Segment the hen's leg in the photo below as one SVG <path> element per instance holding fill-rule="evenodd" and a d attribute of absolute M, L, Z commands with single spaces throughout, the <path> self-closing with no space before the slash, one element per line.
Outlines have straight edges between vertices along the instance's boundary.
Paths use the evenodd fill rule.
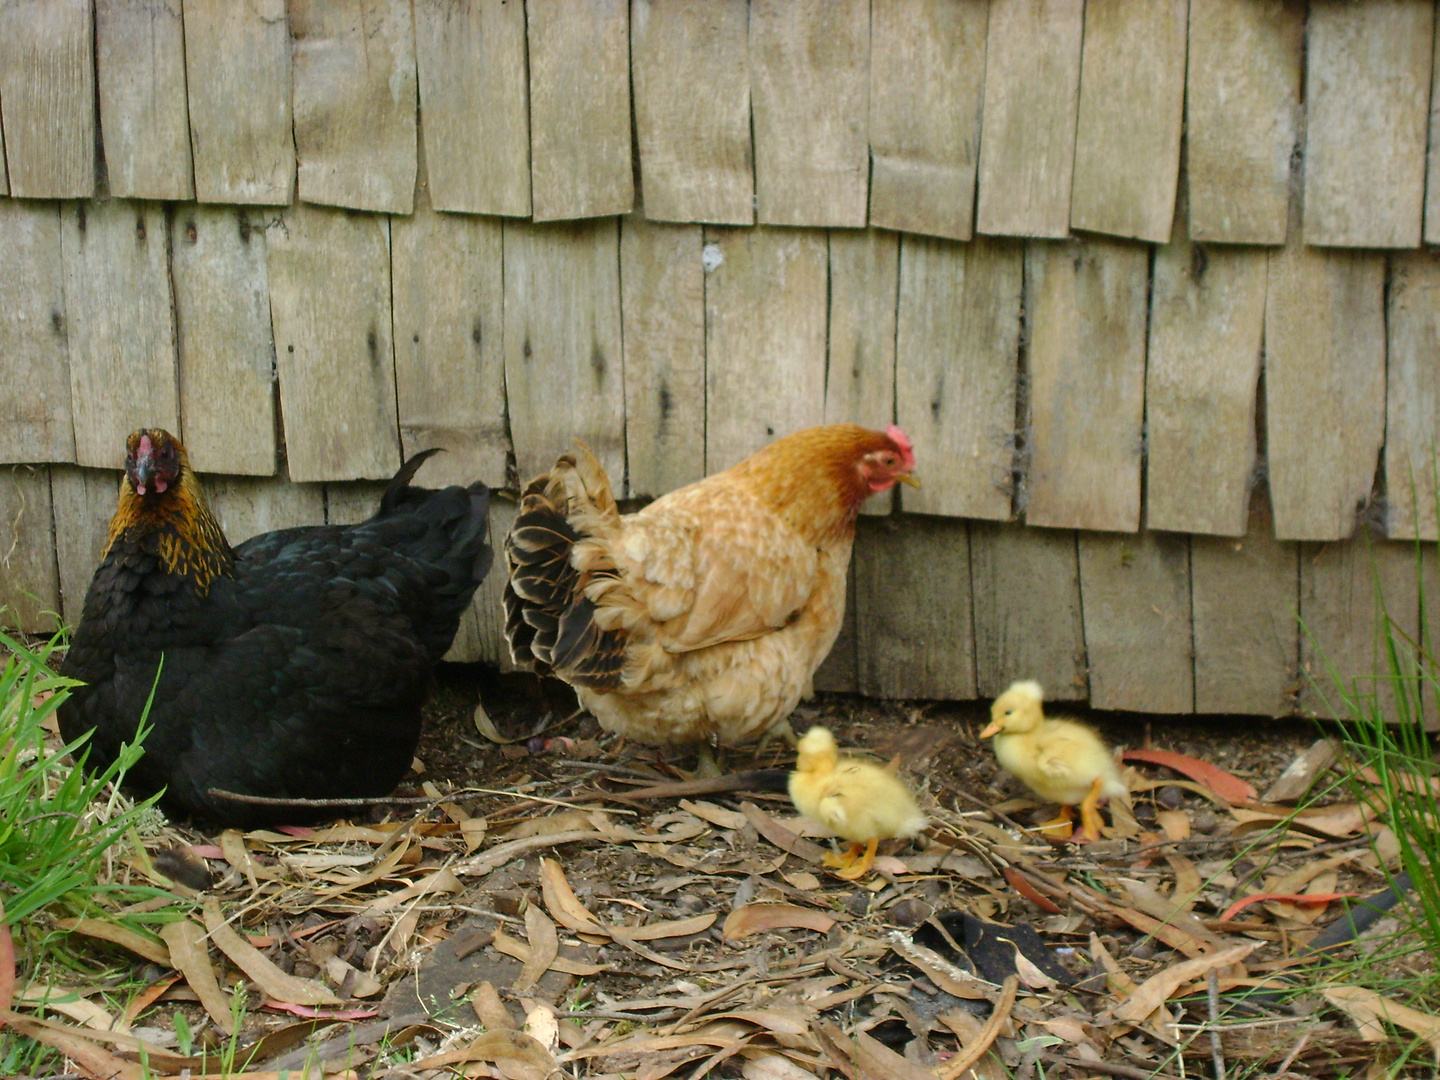
<path fill-rule="evenodd" d="M 1081 815 L 1082 833 L 1072 836 L 1072 840 L 1080 840 L 1082 835 L 1087 840 L 1099 840 L 1102 836 L 1103 821 L 1097 807 L 1102 787 L 1102 780 L 1098 777 L 1093 781 L 1089 792 L 1080 805 Z"/>
<path fill-rule="evenodd" d="M 696 743 L 696 766 L 693 772 L 689 774 L 681 773 L 689 779 L 696 779 L 715 778 L 724 775 L 724 771 L 719 760 L 719 752 L 706 740 L 702 740 Z"/>
<path fill-rule="evenodd" d="M 847 880 L 856 880 L 866 875 L 872 869 L 878 846 L 878 838 L 872 838 L 864 848 L 864 854 L 857 860 L 851 859 L 851 865 L 845 866 L 837 870 L 838 876 Z M 852 853 L 859 848 L 857 843 L 852 848 Z"/>
<path fill-rule="evenodd" d="M 757 757 L 764 753 L 774 739 L 778 738 L 786 744 L 791 750 L 795 750 L 798 745 L 798 738 L 787 716 L 766 731 L 760 738 L 756 746 L 755 755 Z"/>

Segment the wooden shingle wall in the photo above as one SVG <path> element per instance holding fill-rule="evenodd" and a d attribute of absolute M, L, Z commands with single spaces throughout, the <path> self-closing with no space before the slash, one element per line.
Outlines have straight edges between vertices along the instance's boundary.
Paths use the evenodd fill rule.
<path fill-rule="evenodd" d="M 651 497 L 734 462 L 778 435 L 815 422 L 899 423 L 913 435 L 925 486 L 868 505 L 859 529 L 846 630 L 818 683 L 872 694 L 960 698 L 994 695 L 1017 677 L 1041 678 L 1053 697 L 1117 709 L 1280 715 L 1333 709 L 1305 673 L 1369 674 L 1376 582 L 1399 626 L 1420 630 L 1416 541 L 1440 538 L 1435 457 L 1440 439 L 1440 258 L 1421 242 L 1440 243 L 1440 99 L 1433 0 L 742 0 L 0 0 L 0 463 L 0 601 L 31 630 L 75 619 L 113 506 L 125 432 L 143 423 L 179 430 L 232 539 L 288 524 L 363 518 L 405 454 L 443 445 L 419 479 L 514 487 L 581 436 L 630 498 Z M 482 591 L 452 655 L 503 663 L 496 574 Z M 499 544 L 514 508 L 497 500 L 491 531 Z"/>

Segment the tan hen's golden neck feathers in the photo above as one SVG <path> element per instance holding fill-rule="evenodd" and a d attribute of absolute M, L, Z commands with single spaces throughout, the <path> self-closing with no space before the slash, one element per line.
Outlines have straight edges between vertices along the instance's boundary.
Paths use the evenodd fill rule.
<path fill-rule="evenodd" d="M 893 446 L 885 434 L 852 424 L 835 424 L 808 428 L 778 440 L 728 470 L 728 475 L 741 484 L 809 540 L 819 545 L 852 529 L 862 503 L 872 494 L 858 467 L 864 455 Z"/>

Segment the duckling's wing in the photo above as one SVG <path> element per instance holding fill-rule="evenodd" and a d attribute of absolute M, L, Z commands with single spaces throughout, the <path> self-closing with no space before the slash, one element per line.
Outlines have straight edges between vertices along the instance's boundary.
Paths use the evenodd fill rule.
<path fill-rule="evenodd" d="M 851 819 L 846 805 L 847 801 L 842 793 L 832 793 L 821 800 L 817 807 L 822 824 L 843 835 Z"/>
<path fill-rule="evenodd" d="M 1038 752 L 1035 759 L 1036 765 L 1041 775 L 1053 780 L 1061 780 L 1068 779 L 1073 775 L 1074 771 L 1069 755 L 1062 752 L 1062 748 L 1045 748 Z"/>

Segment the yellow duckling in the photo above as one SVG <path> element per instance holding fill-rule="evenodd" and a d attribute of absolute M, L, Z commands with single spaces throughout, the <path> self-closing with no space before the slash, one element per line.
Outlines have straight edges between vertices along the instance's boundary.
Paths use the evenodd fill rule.
<path fill-rule="evenodd" d="M 1061 804 L 1060 816 L 1039 827 L 1043 830 L 1073 821 L 1073 806 L 1081 806 L 1082 833 L 1072 839 L 1100 839 L 1102 822 L 1096 803 L 1103 797 L 1129 802 L 1129 793 L 1120 776 L 1112 755 L 1094 730 L 1076 721 L 1045 718 L 1042 708 L 1043 690 L 1036 681 L 1019 681 L 1011 685 L 992 705 L 990 724 L 981 732 L 981 738 L 994 737 L 994 749 L 999 763 L 1039 796 Z"/>
<path fill-rule="evenodd" d="M 871 870 L 880 839 L 914 837 L 928 824 L 910 791 L 894 773 L 875 763 L 839 755 L 832 732 L 816 725 L 797 743 L 798 761 L 787 782 L 792 802 L 801 813 L 851 842 L 845 855 L 829 854 L 825 864 L 836 867 L 840 876 L 853 881 Z"/>

